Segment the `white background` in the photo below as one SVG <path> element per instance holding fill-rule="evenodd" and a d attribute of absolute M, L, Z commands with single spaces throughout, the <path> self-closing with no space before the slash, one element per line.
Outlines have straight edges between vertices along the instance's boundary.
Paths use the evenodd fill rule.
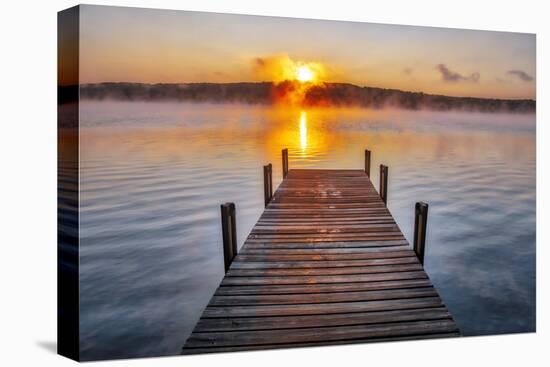
<path fill-rule="evenodd" d="M 75 363 L 55 354 L 56 332 L 56 11 L 78 4 L 72 1 L 25 1 L 9 0 L 2 3 L 0 26 L 0 77 L 0 314 L 0 366 L 64 366 Z M 541 0 L 489 1 L 397 0 L 355 1 L 339 0 L 330 2 L 287 0 L 178 1 L 94 1 L 95 4 L 118 5 L 329 19 L 511 31 L 537 33 L 537 243 L 537 333 L 491 337 L 474 337 L 451 340 L 369 344 L 348 346 L 241 353 L 101 362 L 100 366 L 180 366 L 184 365 L 219 366 L 248 366 L 313 365 L 340 366 L 363 365 L 480 366 L 484 365 L 519 366 L 548 364 L 550 358 L 543 348 L 550 349 L 548 291 L 550 287 L 549 268 L 549 201 L 548 148 L 550 144 L 548 112 L 550 13 Z"/>

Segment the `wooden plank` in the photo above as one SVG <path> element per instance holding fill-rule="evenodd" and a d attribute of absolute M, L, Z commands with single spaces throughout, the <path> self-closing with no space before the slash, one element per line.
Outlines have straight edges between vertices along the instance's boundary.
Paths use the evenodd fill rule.
<path fill-rule="evenodd" d="M 324 241 L 359 240 L 363 241 L 368 240 L 382 240 L 386 238 L 390 239 L 403 239 L 404 237 L 400 232 L 394 231 L 396 232 L 374 232 L 352 233 L 333 233 L 307 234 L 250 234 L 248 238 L 251 239 L 258 239 L 266 241 L 270 240 L 273 242 L 288 242 L 289 240 L 300 241 L 298 240 L 307 241 L 316 241 L 314 240 Z"/>
<path fill-rule="evenodd" d="M 432 286 L 422 288 L 397 289 L 389 290 L 365 291 L 311 294 L 291 295 L 241 295 L 227 296 L 215 295 L 210 301 L 209 306 L 243 306 L 266 305 L 301 304 L 331 303 L 344 302 L 354 302 L 380 300 L 398 299 L 402 299 L 424 297 L 438 297 L 437 293 Z"/>
<path fill-rule="evenodd" d="M 327 261 L 322 262 L 316 261 L 301 261 L 279 262 L 263 262 L 241 261 L 240 260 L 234 261 L 231 267 L 232 270 L 243 269 L 307 269 L 314 268 L 327 269 L 345 267 L 357 267 L 400 264 L 417 264 L 418 262 L 417 258 L 413 256 L 406 257 L 379 259 L 355 260 Z"/>
<path fill-rule="evenodd" d="M 456 332 L 457 328 L 452 320 L 431 320 L 429 321 L 420 321 L 404 322 L 396 324 L 368 325 L 361 325 L 337 327 L 324 327 L 297 329 L 290 333 L 286 330 L 268 330 L 257 332 L 240 331 L 204 333 L 198 332 L 193 334 L 187 342 L 190 347 L 210 347 L 256 345 L 267 345 L 272 344 L 329 341 L 346 340 L 360 338 L 387 337 L 415 335 L 426 333 L 437 333 Z"/>
<path fill-rule="evenodd" d="M 357 248 L 350 247 L 342 248 L 344 247 L 334 248 L 290 248 L 252 248 L 248 246 L 240 252 L 244 255 L 305 255 L 309 254 L 313 255 L 348 254 L 370 254 L 374 252 L 368 250 L 383 249 L 387 249 L 389 247 L 384 246 L 363 247 Z M 389 246 L 390 249 L 399 249 L 403 247 L 400 244 L 395 246 Z"/>
<path fill-rule="evenodd" d="M 347 210 L 348 212 L 352 210 L 358 210 L 371 209 L 382 208 L 384 204 L 379 202 L 367 203 L 361 203 L 357 202 L 353 203 L 317 203 L 313 204 L 309 203 L 305 204 L 297 203 L 277 203 L 275 197 L 269 205 L 270 208 L 275 209 L 285 209 L 289 210 L 300 209 L 307 209 L 311 211 L 311 209 L 321 209 L 319 210 L 336 209 Z"/>
<path fill-rule="evenodd" d="M 357 274 L 345 275 L 323 276 L 284 276 L 262 277 L 235 277 L 228 275 L 223 279 L 221 285 L 285 285 L 306 284 L 341 283 L 363 282 L 376 281 L 427 278 L 426 274 L 422 271 L 412 271 L 408 272 L 381 273 L 369 274 Z"/>
<path fill-rule="evenodd" d="M 258 227 L 262 227 L 277 226 L 278 228 L 293 227 L 301 227 L 303 226 L 308 227 L 333 226 L 353 226 L 362 225 L 385 224 L 394 224 L 393 220 L 388 219 L 382 220 L 357 220 L 343 219 L 341 220 L 337 219 L 311 220 L 303 218 L 301 219 L 288 220 L 270 221 L 262 220 L 258 221 Z"/>
<path fill-rule="evenodd" d="M 324 218 L 312 218 L 308 217 L 296 218 L 279 218 L 273 219 L 267 218 L 260 218 L 257 223 L 258 225 L 263 226 L 277 225 L 278 226 L 294 226 L 309 225 L 340 224 L 344 225 L 367 224 L 390 223 L 394 223 L 393 219 L 385 216 L 373 217 L 370 218 L 366 217 L 357 217 L 353 217 L 335 218 L 334 217 Z"/>
<path fill-rule="evenodd" d="M 368 282 L 325 284 L 311 284 L 289 285 L 268 285 L 252 286 L 248 285 L 242 286 L 220 286 L 216 291 L 215 295 L 239 295 L 262 294 L 295 294 L 348 292 L 387 289 L 399 289 L 431 286 L 431 281 L 427 278 L 410 279 L 386 281 Z"/>
<path fill-rule="evenodd" d="M 273 261 L 328 261 L 351 260 L 380 259 L 405 257 L 410 256 L 415 253 L 408 249 L 407 250 L 372 252 L 345 254 L 315 254 L 293 255 L 238 255 L 237 259 L 240 261 L 254 261 L 258 262 Z"/>
<path fill-rule="evenodd" d="M 363 266 L 327 268 L 326 267 L 320 268 L 276 269 L 254 268 L 256 269 L 230 269 L 226 276 L 307 276 L 330 275 L 370 274 L 373 273 L 387 273 L 411 271 L 421 271 L 422 267 L 419 263 L 411 263 L 409 264 L 381 265 L 382 266 Z"/>
<path fill-rule="evenodd" d="M 242 346 L 220 347 L 186 347 L 182 350 L 182 354 L 186 355 L 210 353 L 236 352 L 241 351 L 249 351 L 260 350 L 298 348 L 311 347 L 328 346 L 343 345 L 363 343 L 373 343 L 393 341 L 404 341 L 448 338 L 453 338 L 461 336 L 460 332 L 443 333 L 436 333 L 413 335 L 395 337 L 375 338 L 366 338 L 348 339 L 336 341 L 308 342 L 301 343 L 262 345 Z"/>
<path fill-rule="evenodd" d="M 368 241 L 355 241 L 323 242 L 314 243 L 306 242 L 276 243 L 257 241 L 247 241 L 246 246 L 246 250 L 253 249 L 318 249 L 341 248 L 358 248 L 383 247 L 408 246 L 408 242 L 404 239 L 402 240 L 390 240 Z"/>
<path fill-rule="evenodd" d="M 317 236 L 310 236 L 294 237 L 291 239 L 286 239 L 283 237 L 274 238 L 262 236 L 256 236 L 247 239 L 246 243 L 273 243 L 271 244 L 292 242 L 299 243 L 312 243 L 335 242 L 340 242 L 344 241 L 353 242 L 376 241 L 382 241 L 403 240 L 405 239 L 402 234 L 396 235 L 391 234 L 387 235 L 376 235 L 360 234 L 352 237 L 348 236 L 325 236 L 321 235 Z"/>
<path fill-rule="evenodd" d="M 343 208 L 331 207 L 330 205 L 326 205 L 322 208 L 312 208 L 308 207 L 302 208 L 279 208 L 271 204 L 264 210 L 267 215 L 278 215 L 285 214 L 297 216 L 302 215 L 310 215 L 314 216 L 319 215 L 327 215 L 331 216 L 336 215 L 366 215 L 374 213 L 382 213 L 386 214 L 390 211 L 385 207 L 374 207 L 352 208 Z"/>
<path fill-rule="evenodd" d="M 196 332 L 229 331 L 261 330 L 332 326 L 339 326 L 382 323 L 388 322 L 411 321 L 450 319 L 451 315 L 445 307 L 438 307 L 434 308 L 385 311 L 365 312 L 324 315 L 309 315 L 298 317 L 281 316 L 252 318 L 200 319 L 195 328 Z"/>
<path fill-rule="evenodd" d="M 249 306 L 229 307 L 207 307 L 202 316 L 206 318 L 229 317 L 245 317 L 278 316 L 291 315 L 298 316 L 303 315 L 320 314 L 347 313 L 371 311 L 391 310 L 432 307 L 441 307 L 442 303 L 439 297 L 424 297 L 420 298 L 389 300 L 385 300 L 358 302 L 334 303 L 308 304 L 278 305 Z"/>
<path fill-rule="evenodd" d="M 251 234 L 258 235 L 264 234 L 269 235 L 276 235 L 315 234 L 332 234 L 339 233 L 344 234 L 355 233 L 386 232 L 395 232 L 401 234 L 396 224 L 374 224 L 352 225 L 333 225 L 325 224 L 320 228 L 316 226 L 284 226 L 286 227 L 277 226 L 257 225 L 251 232 Z"/>
<path fill-rule="evenodd" d="M 247 241 L 246 245 L 246 249 L 272 248 L 273 249 L 312 249 L 335 248 L 357 248 L 380 247 L 408 246 L 408 242 L 404 239 L 402 240 L 391 240 L 369 241 L 356 241 L 350 242 L 346 241 L 310 243 L 304 242 L 296 242 L 278 243 L 274 244 L 270 242 L 252 241 Z"/>

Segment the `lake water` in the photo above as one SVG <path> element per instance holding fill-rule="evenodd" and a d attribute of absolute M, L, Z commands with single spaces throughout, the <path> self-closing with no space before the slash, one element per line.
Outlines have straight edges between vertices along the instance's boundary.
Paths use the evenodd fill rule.
<path fill-rule="evenodd" d="M 178 353 L 224 274 L 219 211 L 220 202 L 236 202 L 238 238 L 241 245 L 263 210 L 262 164 L 274 164 L 274 187 L 281 180 L 281 149 L 288 147 L 290 167 L 364 168 L 364 148 L 372 150 L 373 183 L 378 187 L 378 165 L 389 165 L 389 208 L 409 241 L 412 236 L 414 203 L 421 200 L 430 203 L 426 261 L 426 270 L 465 336 L 535 331 L 535 115 L 518 115 L 358 109 L 306 110 L 252 106 L 171 103 L 103 102 L 81 102 L 81 206 L 80 251 L 81 351 L 83 360 L 180 354 Z"/>

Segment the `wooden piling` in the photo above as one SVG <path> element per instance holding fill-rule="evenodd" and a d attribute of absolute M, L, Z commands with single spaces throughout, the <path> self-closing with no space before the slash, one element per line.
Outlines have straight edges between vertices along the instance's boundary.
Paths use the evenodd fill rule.
<path fill-rule="evenodd" d="M 365 150 L 365 172 L 368 177 L 370 177 L 371 159 L 371 151 L 369 150 Z"/>
<path fill-rule="evenodd" d="M 287 177 L 289 168 L 288 161 L 288 149 L 286 148 L 282 150 L 282 161 L 283 175 L 283 179 L 285 179 Z"/>
<path fill-rule="evenodd" d="M 414 250 L 422 266 L 424 263 L 425 248 L 426 236 L 427 223 L 428 209 L 428 204 L 424 202 L 417 202 L 415 206 L 415 216 L 414 239 Z"/>
<path fill-rule="evenodd" d="M 225 272 L 227 272 L 233 260 L 237 254 L 236 223 L 235 215 L 236 216 L 235 204 L 230 202 L 221 205 L 222 236 L 223 240 L 224 262 Z"/>
<path fill-rule="evenodd" d="M 272 180 L 272 165 L 271 163 L 267 165 L 266 164 L 263 168 L 264 178 L 264 206 L 267 207 L 273 195 Z"/>
<path fill-rule="evenodd" d="M 387 205 L 388 175 L 388 167 L 384 165 L 380 164 L 380 178 L 379 193 L 381 198 L 385 205 Z"/>

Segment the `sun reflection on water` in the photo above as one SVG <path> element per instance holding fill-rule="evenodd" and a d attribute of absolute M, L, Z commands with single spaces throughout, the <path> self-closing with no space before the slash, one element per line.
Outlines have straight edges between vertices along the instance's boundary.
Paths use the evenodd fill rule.
<path fill-rule="evenodd" d="M 299 128 L 300 134 L 300 146 L 302 151 L 302 155 L 306 153 L 307 145 L 307 115 L 306 111 L 301 111 L 300 116 Z"/>

